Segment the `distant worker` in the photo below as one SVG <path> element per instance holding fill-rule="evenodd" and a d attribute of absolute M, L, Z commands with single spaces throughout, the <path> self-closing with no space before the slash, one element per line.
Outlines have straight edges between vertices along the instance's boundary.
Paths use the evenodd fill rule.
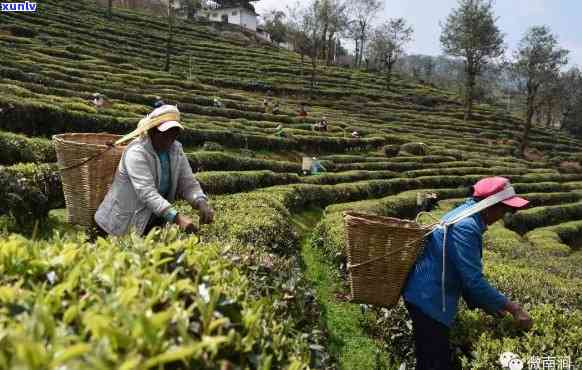
<path fill-rule="evenodd" d="M 360 133 L 359 135 L 358 131 L 354 131 L 351 133 L 351 137 L 354 138 L 360 138 Z"/>
<path fill-rule="evenodd" d="M 298 113 L 299 116 L 302 117 L 307 117 L 308 113 L 307 112 L 306 107 L 304 102 L 301 102 L 300 105 L 300 109 Z"/>
<path fill-rule="evenodd" d="M 153 105 L 154 109 L 156 109 L 164 105 L 165 105 L 165 103 L 160 96 L 156 96 L 155 99 L 156 99 Z"/>
<path fill-rule="evenodd" d="M 276 101 L 275 102 L 272 109 L 272 113 L 276 115 L 278 114 L 280 109 L 279 103 L 280 102 Z"/>
<path fill-rule="evenodd" d="M 264 113 L 268 113 L 269 105 L 269 100 L 265 97 L 263 100 L 263 105 Z"/>
<path fill-rule="evenodd" d="M 213 106 L 217 108 L 223 108 L 223 104 L 221 100 L 218 96 L 214 96 L 213 99 Z"/>
<path fill-rule="evenodd" d="M 179 212 L 172 204 L 179 197 L 199 211 L 201 224 L 213 223 L 214 212 L 208 203 L 208 199 L 198 182 L 194 177 L 188 160 L 181 145 L 176 139 L 179 134 L 184 128 L 180 122 L 180 113 L 176 106 L 165 105 L 156 109 L 139 122 L 138 128 L 125 137 L 129 139 L 134 138 L 124 151 L 111 188 L 96 213 L 95 221 L 103 233 L 118 236 L 125 235 L 133 230 L 140 235 L 145 235 L 155 227 L 174 223 L 187 232 L 194 232 L 196 229 L 190 217 Z"/>
<path fill-rule="evenodd" d="M 284 126 L 281 124 L 280 124 L 276 127 L 275 132 L 275 136 L 280 137 L 287 137 L 287 135 L 284 130 Z"/>
<path fill-rule="evenodd" d="M 310 171 L 312 175 L 316 175 L 320 173 L 320 172 L 324 172 L 328 171 L 326 169 L 320 162 L 317 158 L 318 157 L 313 157 L 312 160 Z"/>
<path fill-rule="evenodd" d="M 103 107 L 105 103 L 105 99 L 103 95 L 100 93 L 95 93 L 91 96 L 93 96 L 92 102 L 95 107 L 97 108 L 101 108 Z"/>
<path fill-rule="evenodd" d="M 531 328 L 533 322 L 529 315 L 519 304 L 512 301 L 502 294 L 489 283 L 483 274 L 483 235 L 488 226 L 502 219 L 506 213 L 513 213 L 527 206 L 529 201 L 517 196 L 508 179 L 501 177 L 488 177 L 477 182 L 473 187 L 473 195 L 466 202 L 443 216 L 444 221 L 451 221 L 478 204 L 483 207 L 479 212 L 466 216 L 450 226 L 439 226 L 428 236 L 423 250 L 409 274 L 403 292 L 403 298 L 411 319 L 417 362 L 416 369 L 452 369 L 451 352 L 449 340 L 451 327 L 457 315 L 459 298 L 463 297 L 469 308 L 481 308 L 491 315 L 501 316 L 510 313 L 523 330 Z"/>
<path fill-rule="evenodd" d="M 312 130 L 323 132 L 327 132 L 328 130 L 328 122 L 326 117 L 322 117 L 322 119 L 317 123 L 312 126 Z"/>

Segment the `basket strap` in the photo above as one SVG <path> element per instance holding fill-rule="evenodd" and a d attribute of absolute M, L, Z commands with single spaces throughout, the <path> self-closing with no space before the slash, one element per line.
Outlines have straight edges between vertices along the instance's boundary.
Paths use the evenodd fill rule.
<path fill-rule="evenodd" d="M 415 243 L 419 241 L 421 239 L 416 239 L 415 241 L 409 242 L 402 247 L 395 250 L 393 250 L 381 256 L 376 257 L 366 261 L 356 264 L 348 264 L 347 268 L 349 270 L 357 268 L 377 261 L 402 251 L 403 250 L 408 247 L 411 243 Z"/>
<path fill-rule="evenodd" d="M 108 148 L 103 151 L 92 156 L 80 159 L 80 162 L 66 167 L 60 167 L 59 165 L 59 170 L 62 171 L 66 171 L 77 168 L 99 157 L 103 155 L 107 152 L 115 147 L 112 143 L 108 143 Z"/>

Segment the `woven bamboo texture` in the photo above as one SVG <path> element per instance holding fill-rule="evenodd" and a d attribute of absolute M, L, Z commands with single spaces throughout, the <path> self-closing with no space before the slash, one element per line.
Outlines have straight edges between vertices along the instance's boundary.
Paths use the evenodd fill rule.
<path fill-rule="evenodd" d="M 71 133 L 52 136 L 55 147 L 63 185 L 64 194 L 67 210 L 67 222 L 84 226 L 94 226 L 94 216 L 110 187 L 125 147 L 121 146 L 113 147 L 109 145 L 117 140 L 122 136 L 102 133 Z"/>
<path fill-rule="evenodd" d="M 412 221 L 353 212 L 344 212 L 344 219 L 346 230 L 349 280 L 351 291 L 351 301 L 357 303 L 372 304 L 390 308 L 396 305 L 398 301 L 408 274 L 424 244 L 424 237 L 430 229 Z"/>

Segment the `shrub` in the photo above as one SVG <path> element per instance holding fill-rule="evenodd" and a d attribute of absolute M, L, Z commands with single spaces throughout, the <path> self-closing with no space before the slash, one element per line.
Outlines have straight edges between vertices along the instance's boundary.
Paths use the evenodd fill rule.
<path fill-rule="evenodd" d="M 396 145 L 385 145 L 382 149 L 383 154 L 387 157 L 392 157 L 398 155 L 398 154 L 400 150 L 400 146 Z"/>
<path fill-rule="evenodd" d="M 29 163 L 27 164 L 20 164 L 7 167 L 0 167 L 0 171 L 3 171 L 15 178 L 22 179 L 36 189 L 37 189 L 48 199 L 49 209 L 62 208 L 65 206 L 64 196 L 62 186 L 61 178 L 56 164 L 37 164 Z"/>
<path fill-rule="evenodd" d="M 541 248 L 560 251 L 560 255 L 567 256 L 571 254 L 572 250 L 578 250 L 582 245 L 582 222 L 578 221 L 571 221 L 563 223 L 557 225 L 539 228 L 527 233 L 526 238 L 533 243 L 536 247 Z"/>
<path fill-rule="evenodd" d="M 270 170 L 276 172 L 288 172 L 299 173 L 301 170 L 301 165 L 298 163 L 279 161 L 257 159 L 232 155 L 221 152 L 211 152 L 201 151 L 187 154 L 192 168 L 197 172 L 206 171 L 233 171 L 256 170 Z"/>
<path fill-rule="evenodd" d="M 335 173 L 324 173 L 316 176 L 312 176 L 301 178 L 301 182 L 309 184 L 330 185 L 341 183 L 346 183 L 365 180 L 380 179 L 387 179 L 397 177 L 397 173 L 390 171 L 345 171 L 347 172 Z"/>
<path fill-rule="evenodd" d="M 245 265 L 237 255 L 225 253 L 223 244 L 205 244 L 198 247 L 192 239 L 181 239 L 174 228 L 145 238 L 101 239 L 92 245 L 83 239 L 57 238 L 47 242 L 34 242 L 15 236 L 0 239 L 0 262 L 2 290 L 1 300 L 11 318 L 3 322 L 3 344 L 0 349 L 0 357 L 7 368 L 35 368 L 57 366 L 88 368 L 97 363 L 108 364 L 106 368 L 119 368 L 131 363 L 134 368 L 213 369 L 232 367 L 236 364 L 256 364 L 257 368 L 273 367 L 302 369 L 308 366 L 309 350 L 305 341 L 295 336 L 297 332 L 289 320 L 281 320 L 276 308 L 285 304 L 281 297 L 262 297 L 255 284 L 260 280 L 251 282 L 244 272 Z"/>
<path fill-rule="evenodd" d="M 533 229 L 540 227 L 558 224 L 563 222 L 582 218 L 582 202 L 553 206 L 539 207 L 519 212 L 506 219 L 505 222 L 507 227 L 522 234 Z"/>
<path fill-rule="evenodd" d="M 404 144 L 400 147 L 400 151 L 404 153 L 408 153 L 410 154 L 422 156 L 430 154 L 429 153 L 429 147 L 425 143 L 415 142 L 411 142 L 409 143 Z"/>
<path fill-rule="evenodd" d="M 49 199 L 28 179 L 21 177 L 17 177 L 0 168 L 0 215 L 7 215 L 13 218 L 19 230 L 23 232 L 30 231 L 36 222 L 42 222 L 47 219 L 49 210 Z"/>
<path fill-rule="evenodd" d="M 219 143 L 207 141 L 207 142 L 204 143 L 202 147 L 202 150 L 209 151 L 222 151 L 223 149 L 222 145 L 219 144 Z"/>
<path fill-rule="evenodd" d="M 567 161 L 563 161 L 559 163 L 559 168 L 560 172 L 567 173 L 582 173 L 582 166 L 579 162 Z"/>
<path fill-rule="evenodd" d="M 17 37 L 31 38 L 36 37 L 37 33 L 36 29 L 27 27 L 25 27 L 13 24 L 5 24 L 0 26 L 0 31 L 7 31 L 11 33 L 13 35 Z"/>
<path fill-rule="evenodd" d="M 22 162 L 33 162 L 37 163 L 54 162 L 56 161 L 56 153 L 53 145 L 49 140 L 38 138 L 29 138 L 22 135 L 0 132 L 0 164 L 7 165 Z"/>
<path fill-rule="evenodd" d="M 244 157 L 255 158 L 256 156 L 255 152 L 251 150 L 247 149 L 240 149 L 240 155 Z"/>
<path fill-rule="evenodd" d="M 247 172 L 205 172 L 196 175 L 197 180 L 201 183 L 203 190 L 209 194 L 229 194 L 243 192 L 271 186 L 288 184 L 300 182 L 297 174 L 277 173 L 270 171 L 249 171 Z"/>

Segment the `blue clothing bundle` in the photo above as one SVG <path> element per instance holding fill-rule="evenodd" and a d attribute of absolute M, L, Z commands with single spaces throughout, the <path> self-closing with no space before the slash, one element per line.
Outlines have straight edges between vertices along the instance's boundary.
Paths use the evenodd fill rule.
<path fill-rule="evenodd" d="M 320 172 L 325 172 L 326 170 L 326 169 L 319 161 L 315 160 L 312 163 L 310 170 L 312 174 L 317 174 Z"/>
<path fill-rule="evenodd" d="M 504 308 L 508 302 L 507 298 L 490 285 L 483 275 L 482 254 L 483 243 L 482 238 L 486 226 L 479 212 L 454 224 L 447 227 L 446 239 L 444 281 L 444 293 L 442 287 L 443 279 L 443 259 L 444 227 L 439 227 L 427 238 L 423 252 L 418 258 L 409 275 L 403 293 L 404 300 L 413 304 L 430 317 L 450 327 L 454 321 L 458 308 L 458 300 L 462 296 L 470 307 L 479 307 L 490 313 L 496 312 Z M 474 199 L 469 200 L 445 215 L 443 220 L 448 221 L 476 203 Z"/>

